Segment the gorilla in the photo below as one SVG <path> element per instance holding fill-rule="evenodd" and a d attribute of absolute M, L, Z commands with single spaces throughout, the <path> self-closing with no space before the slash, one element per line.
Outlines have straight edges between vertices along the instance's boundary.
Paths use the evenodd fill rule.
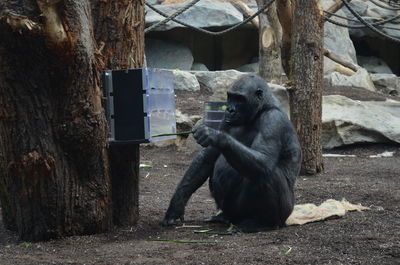
<path fill-rule="evenodd" d="M 192 194 L 209 178 L 209 187 L 220 213 L 207 220 L 211 222 L 220 222 L 235 225 L 241 232 L 255 232 L 271 230 L 283 227 L 294 206 L 294 184 L 300 170 L 301 160 L 301 150 L 295 130 L 285 113 L 280 109 L 279 104 L 266 82 L 259 76 L 252 74 L 246 75 L 235 82 L 227 91 L 227 109 L 219 131 L 203 125 L 198 126 L 193 129 L 193 134 L 198 144 L 204 147 L 194 159 L 178 185 L 169 205 L 162 224 L 169 225 L 175 224 L 177 220 L 183 221 L 185 207 Z"/>

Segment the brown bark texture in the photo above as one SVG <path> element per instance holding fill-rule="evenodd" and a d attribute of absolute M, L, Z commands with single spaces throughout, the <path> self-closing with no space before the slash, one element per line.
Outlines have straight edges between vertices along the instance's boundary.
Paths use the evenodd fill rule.
<path fill-rule="evenodd" d="M 292 67 L 293 87 L 290 92 L 291 119 L 299 136 L 303 154 L 302 172 L 306 174 L 315 174 L 323 170 L 323 164 L 321 142 L 321 133 L 322 123 L 321 119 L 322 111 L 323 62 L 323 21 L 322 12 L 319 6 L 319 0 L 296 0 L 293 23 L 292 54 Z"/>
<path fill-rule="evenodd" d="M 113 223 L 112 192 L 107 138 L 108 134 L 107 123 L 104 115 L 101 70 L 140 66 L 143 62 L 143 50 L 144 2 L 140 0 L 127 1 L 57 0 L 49 1 L 5 0 L 0 3 L 0 200 L 4 222 L 7 228 L 16 230 L 22 240 L 36 241 L 65 236 L 97 233 L 110 229 Z M 137 182 L 138 174 L 135 167 L 130 166 L 130 177 Z M 132 157 L 138 162 L 137 146 Z"/>
<path fill-rule="evenodd" d="M 276 0 L 277 15 L 282 28 L 281 54 L 282 67 L 287 76 L 290 81 L 291 79 L 291 71 L 290 66 L 291 68 L 290 62 L 291 54 L 292 29 L 293 15 L 293 8 L 292 8 L 294 0 Z"/>
<path fill-rule="evenodd" d="M 259 75 L 269 82 L 279 83 L 282 71 L 281 58 L 281 48 L 280 48 L 282 37 L 282 31 L 280 23 L 277 16 L 277 12 L 275 2 L 264 12 L 259 15 Z M 256 0 L 259 8 L 264 5 L 269 1 L 267 0 Z"/>

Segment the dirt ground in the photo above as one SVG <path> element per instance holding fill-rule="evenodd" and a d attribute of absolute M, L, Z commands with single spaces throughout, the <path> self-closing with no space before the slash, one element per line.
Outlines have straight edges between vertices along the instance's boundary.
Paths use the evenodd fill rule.
<path fill-rule="evenodd" d="M 357 146 L 325 151 L 326 153 L 354 154 L 358 157 L 332 158 L 325 158 L 325 172 L 316 176 L 300 176 L 295 186 L 296 203 L 320 203 L 329 198 L 340 200 L 344 198 L 353 203 L 359 203 L 372 209 L 368 211 L 348 213 L 342 218 L 313 223 L 300 226 L 290 226 L 276 231 L 250 234 L 223 235 L 227 228 L 222 225 L 208 225 L 201 221 L 215 213 L 215 207 L 206 185 L 200 188 L 192 197 L 186 209 L 185 225 L 198 225 L 202 228 L 192 228 L 162 227 L 158 224 L 162 219 L 174 189 L 194 155 L 179 151 L 174 147 L 160 147 L 142 146 L 141 151 L 141 162 L 153 166 L 141 169 L 140 195 L 140 220 L 137 226 L 117 229 L 108 233 L 96 235 L 65 238 L 47 242 L 31 243 L 18 241 L 17 236 L 13 233 L 4 229 L 0 218 L 0 265 L 57 264 L 177 264 L 369 264 L 400 264 L 400 145 L 381 144 Z M 177 105 L 184 113 L 197 114 L 203 101 L 206 97 L 204 93 L 194 94 L 179 93 Z M 394 157 L 380 158 L 370 158 L 369 155 L 378 154 L 386 151 L 394 151 Z M 198 240 L 197 242 L 185 243 L 154 241 L 163 239 L 172 240 Z M 214 235 L 193 232 L 208 228 L 222 234 Z M 185 103 L 180 102 L 180 98 L 185 98 Z"/>

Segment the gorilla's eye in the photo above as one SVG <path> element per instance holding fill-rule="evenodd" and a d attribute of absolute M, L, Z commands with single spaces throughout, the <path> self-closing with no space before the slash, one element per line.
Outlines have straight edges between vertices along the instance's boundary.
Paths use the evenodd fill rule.
<path fill-rule="evenodd" d="M 257 89 L 256 93 L 255 93 L 257 97 L 257 98 L 261 99 L 263 96 L 263 90 L 259 89 Z"/>

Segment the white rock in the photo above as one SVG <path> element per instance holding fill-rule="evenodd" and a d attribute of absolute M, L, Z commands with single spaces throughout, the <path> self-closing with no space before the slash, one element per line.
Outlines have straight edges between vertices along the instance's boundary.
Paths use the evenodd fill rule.
<path fill-rule="evenodd" d="M 189 72 L 176 70 L 177 71 L 173 71 L 174 79 L 174 90 L 191 91 L 199 91 L 200 89 L 200 85 L 195 75 L 194 75 Z"/>
<path fill-rule="evenodd" d="M 220 2 L 212 0 L 202 0 L 178 16 L 177 19 L 193 26 L 202 28 L 211 27 L 221 27 L 234 25 L 243 21 L 243 15 L 228 2 Z M 146 8 L 146 28 L 164 19 L 163 17 L 147 7 Z M 162 5 L 157 5 L 156 8 L 169 15 L 171 15 L 189 3 L 178 3 L 180 4 Z M 171 21 L 166 24 L 161 25 L 154 30 L 164 31 L 183 26 L 172 21 Z"/>
<path fill-rule="evenodd" d="M 371 78 L 366 70 L 362 68 L 359 68 L 357 72 L 351 76 L 344 75 L 337 72 L 334 72 L 324 77 L 326 83 L 327 82 L 331 87 L 338 86 L 344 86 L 353 87 L 364 88 L 371 91 L 376 91 L 376 89 L 371 79 Z"/>
<path fill-rule="evenodd" d="M 246 74 L 235 70 L 228 70 L 226 71 L 192 71 L 191 73 L 195 75 L 199 83 L 204 86 L 208 89 L 214 93 L 210 98 L 210 100 L 217 101 L 226 101 L 226 92 L 229 87 L 237 80 L 242 76 Z"/>
<path fill-rule="evenodd" d="M 352 100 L 343 96 L 335 95 L 323 97 L 322 120 L 323 124 L 322 141 L 324 148 L 331 148 L 356 143 L 374 142 L 378 143 L 391 142 L 395 142 L 400 143 L 400 102 L 394 101 L 387 101 L 383 102 L 373 101 L 366 101 L 364 102 Z"/>
<path fill-rule="evenodd" d="M 395 96 L 400 94 L 400 77 L 397 76 L 393 74 L 370 74 L 371 78 L 377 90 L 382 93 L 391 95 Z"/>

